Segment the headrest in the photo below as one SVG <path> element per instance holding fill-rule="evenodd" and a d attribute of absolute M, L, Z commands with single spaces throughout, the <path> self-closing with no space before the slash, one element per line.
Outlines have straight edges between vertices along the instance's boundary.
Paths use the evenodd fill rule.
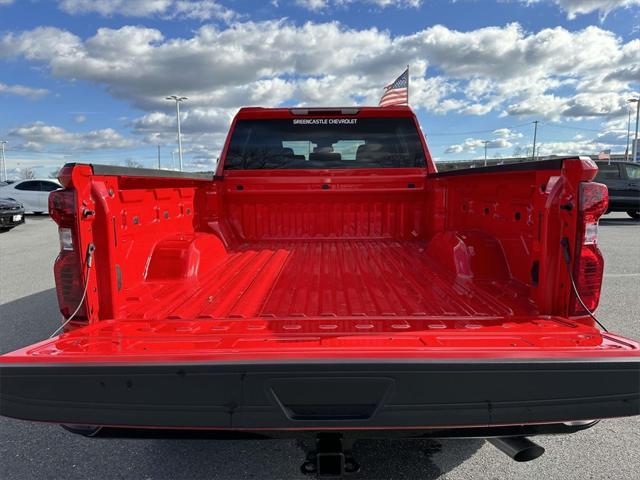
<path fill-rule="evenodd" d="M 330 162 L 341 162 L 341 153 L 324 153 L 312 152 L 309 156 L 309 161 L 316 161 L 325 163 Z"/>
<path fill-rule="evenodd" d="M 358 147 L 356 154 L 356 161 L 365 160 L 369 160 L 373 159 L 376 155 L 381 153 L 382 148 L 382 144 L 376 143 L 366 143 L 368 144 L 363 144 Z"/>
<path fill-rule="evenodd" d="M 268 156 L 294 156 L 294 152 L 292 148 L 275 147 L 268 150 Z"/>
<path fill-rule="evenodd" d="M 333 153 L 334 150 L 332 146 L 321 146 L 319 147 L 315 147 L 313 153 L 318 153 L 322 154 L 329 153 Z"/>

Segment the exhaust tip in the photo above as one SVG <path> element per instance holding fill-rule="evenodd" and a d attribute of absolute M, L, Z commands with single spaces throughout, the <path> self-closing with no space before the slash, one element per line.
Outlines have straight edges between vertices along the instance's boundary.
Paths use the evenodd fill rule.
<path fill-rule="evenodd" d="M 525 437 L 506 437 L 502 438 L 491 438 L 487 439 L 490 443 L 514 460 L 518 462 L 526 462 L 534 460 L 540 457 L 545 452 L 544 448 Z"/>
<path fill-rule="evenodd" d="M 526 462 L 531 461 L 536 459 L 545 453 L 545 449 L 539 445 L 535 444 L 533 446 L 520 451 L 514 455 L 513 459 L 518 462 Z"/>
<path fill-rule="evenodd" d="M 94 437 L 99 434 L 103 427 L 101 426 L 76 425 L 68 425 L 62 424 L 61 427 L 68 432 L 80 435 L 87 437 Z"/>

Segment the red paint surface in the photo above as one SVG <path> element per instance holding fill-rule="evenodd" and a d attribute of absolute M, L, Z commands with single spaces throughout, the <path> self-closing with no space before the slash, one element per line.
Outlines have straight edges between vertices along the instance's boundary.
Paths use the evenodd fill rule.
<path fill-rule="evenodd" d="M 346 319 L 350 318 L 389 317 L 431 318 L 468 317 L 481 318 L 533 314 L 537 311 L 522 286 L 515 283 L 476 282 L 453 275 L 425 254 L 425 244 L 419 241 L 363 240 L 342 240 L 331 240 L 247 243 L 230 250 L 223 260 L 197 281 L 177 283 L 163 280 L 143 282 L 127 292 L 127 303 L 118 316 L 130 319 L 158 320 L 167 319 L 264 319 L 297 318 L 302 320 L 319 317 Z"/>
<path fill-rule="evenodd" d="M 457 319 L 447 320 L 418 320 L 405 317 L 393 319 L 376 318 L 343 320 L 339 319 L 219 320 L 106 321 L 37 344 L 0 357 L 1 363 L 137 363 L 253 361 L 259 362 L 358 359 L 398 359 L 417 360 L 458 359 L 576 359 L 633 357 L 640 355 L 640 345 L 615 335 L 603 334 L 593 327 L 569 323 L 559 318 L 514 318 L 510 321 Z"/>

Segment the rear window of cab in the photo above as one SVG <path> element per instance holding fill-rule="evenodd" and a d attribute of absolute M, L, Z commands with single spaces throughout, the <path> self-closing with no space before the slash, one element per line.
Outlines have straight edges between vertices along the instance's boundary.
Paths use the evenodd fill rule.
<path fill-rule="evenodd" d="M 224 165 L 224 170 L 263 169 L 330 169 L 353 168 L 391 168 L 426 167 L 425 155 L 415 123 L 411 118 L 294 118 L 267 120 L 238 120 L 232 134 Z"/>

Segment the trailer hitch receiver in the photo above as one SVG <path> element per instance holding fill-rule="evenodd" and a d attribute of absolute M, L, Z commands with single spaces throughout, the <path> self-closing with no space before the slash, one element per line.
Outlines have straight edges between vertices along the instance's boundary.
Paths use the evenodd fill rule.
<path fill-rule="evenodd" d="M 353 457 L 352 450 L 353 441 L 346 440 L 339 434 L 325 433 L 317 435 L 314 448 L 308 449 L 306 459 L 301 468 L 302 473 L 328 477 L 333 477 L 340 476 L 346 473 L 354 473 L 359 471 L 360 467 Z"/>

